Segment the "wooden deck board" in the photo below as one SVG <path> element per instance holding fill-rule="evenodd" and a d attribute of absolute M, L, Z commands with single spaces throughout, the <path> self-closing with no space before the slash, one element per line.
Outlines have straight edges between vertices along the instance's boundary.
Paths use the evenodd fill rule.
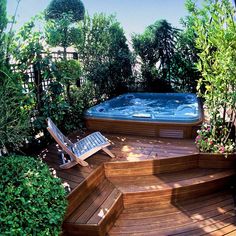
<path fill-rule="evenodd" d="M 55 169 L 57 176 L 61 178 L 63 182 L 69 185 L 71 190 L 74 189 L 76 184 L 78 185 L 88 177 L 98 166 L 103 165 L 104 162 L 121 162 L 123 161 L 132 163 L 133 161 L 152 160 L 159 160 L 181 156 L 186 156 L 199 153 L 198 152 L 193 141 L 193 140 L 184 139 L 180 140 L 160 138 L 159 139 L 147 137 L 141 137 L 125 135 L 118 135 L 104 134 L 113 144 L 109 149 L 115 154 L 117 158 L 111 159 L 102 151 L 95 154 L 86 160 L 89 164 L 89 167 L 83 167 L 78 165 L 68 170 L 60 170 L 59 165 L 58 151 L 60 148 L 54 143 L 47 148 L 41 151 L 39 155 L 49 166 Z M 71 138 L 72 141 L 75 141 L 79 134 L 75 133 Z"/>
<path fill-rule="evenodd" d="M 87 211 L 88 211 L 90 206 L 95 202 L 93 201 L 98 201 L 104 194 L 110 186 L 106 186 L 107 182 L 108 181 L 104 181 L 101 185 L 97 186 L 94 191 L 90 194 L 88 198 L 86 198 L 82 205 L 80 205 L 78 206 L 79 210 L 78 211 L 75 209 L 71 216 L 67 219 L 67 222 L 72 222 L 72 223 L 77 221 L 81 216 L 83 214 Z M 102 194 L 103 192 L 103 195 Z"/>
<path fill-rule="evenodd" d="M 104 235 L 110 229 L 109 235 L 141 235 L 146 236 L 177 235 L 181 236 L 188 235 L 236 235 L 234 204 L 230 193 L 223 191 L 208 195 L 212 191 L 217 191 L 214 185 L 224 186 L 226 179 L 221 181 L 221 175 L 224 179 L 227 170 L 213 170 L 212 163 L 207 156 L 199 157 L 199 153 L 192 139 L 177 139 L 142 137 L 124 135 L 104 134 L 113 144 L 108 148 L 117 156 L 111 160 L 104 151 L 100 151 L 87 159 L 89 166 L 85 167 L 77 165 L 70 169 L 66 170 L 59 169 L 58 145 L 52 144 L 38 155 L 54 170 L 54 174 L 61 178 L 63 182 L 69 186 L 71 191 L 67 197 L 70 203 L 64 224 L 70 229 L 71 235 Z M 224 158 L 219 158 L 214 161 L 216 168 L 227 168 L 232 167 L 232 161 L 225 162 Z M 178 190 L 178 184 L 190 186 L 180 193 L 180 198 L 173 200 L 171 194 L 172 189 Z M 214 179 L 214 172 L 218 175 L 217 183 L 201 186 L 197 184 L 199 180 L 208 182 L 209 177 Z M 160 194 L 158 202 L 155 197 L 156 191 L 159 187 L 166 188 L 167 192 Z M 110 209 L 103 220 L 99 215 L 101 209 Z M 127 191 L 130 199 L 127 205 L 122 205 L 126 202 L 125 191 Z M 133 189 L 136 195 L 138 201 L 132 201 Z M 115 188 L 110 187 L 106 178 L 110 179 Z M 76 140 L 78 134 L 74 134 L 71 139 Z M 206 195 L 199 198 L 199 191 Z M 199 167 L 206 168 L 199 171 Z M 149 196 L 150 191 L 154 193 Z"/>
<path fill-rule="evenodd" d="M 82 215 L 76 219 L 75 223 L 78 224 L 83 224 L 87 223 L 90 219 L 95 213 L 106 199 L 107 199 L 114 189 L 114 186 L 110 183 L 108 181 L 104 181 L 103 186 L 104 184 L 104 188 L 100 192 L 99 196 L 96 196 L 94 197 L 90 195 L 89 197 L 92 197 L 92 202 L 91 200 L 90 204 Z M 88 198 L 84 201 L 86 202 Z M 98 223 L 97 221 L 96 223 Z"/>
<path fill-rule="evenodd" d="M 156 203 L 154 207 L 150 205 L 143 209 L 139 207 L 124 210 L 109 233 L 110 236 L 121 235 L 163 235 L 177 235 L 181 236 L 194 235 L 224 235 L 220 232 L 229 233 L 236 230 L 235 219 L 236 221 L 232 194 L 225 192 L 220 192 L 212 194 L 202 197 L 196 198 L 193 200 L 186 201 L 186 203 L 179 203 L 170 205 L 160 206 Z"/>
<path fill-rule="evenodd" d="M 198 169 L 191 169 L 183 171 L 178 172 L 155 175 L 141 176 L 121 177 L 109 178 L 123 193 L 134 193 L 150 191 L 163 190 L 167 189 L 168 190 L 175 187 L 175 188 L 187 186 L 195 184 L 200 184 L 219 177 L 231 175 L 231 174 L 235 173 L 234 170 L 224 170 L 206 169 L 202 169 L 196 168 Z"/>

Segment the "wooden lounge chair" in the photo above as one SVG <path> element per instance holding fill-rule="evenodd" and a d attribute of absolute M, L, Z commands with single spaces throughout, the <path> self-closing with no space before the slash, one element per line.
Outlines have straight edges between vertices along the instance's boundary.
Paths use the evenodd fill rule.
<path fill-rule="evenodd" d="M 88 166 L 88 163 L 84 160 L 92 155 L 102 149 L 105 152 L 112 158 L 116 156 L 106 147 L 110 145 L 110 142 L 99 132 L 95 132 L 89 135 L 75 143 L 73 143 L 66 137 L 61 132 L 52 121 L 50 118 L 47 118 L 47 129 L 52 136 L 58 144 L 62 149 L 63 150 L 62 163 L 59 168 L 66 169 L 70 168 L 77 164 L 79 164 L 83 166 Z M 68 154 L 70 158 L 68 161 L 64 157 L 64 153 Z"/>

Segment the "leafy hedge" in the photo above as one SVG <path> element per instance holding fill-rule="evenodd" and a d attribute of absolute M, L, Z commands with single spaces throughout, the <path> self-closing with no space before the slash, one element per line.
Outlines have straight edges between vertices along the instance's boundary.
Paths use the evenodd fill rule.
<path fill-rule="evenodd" d="M 0 231 L 0 235 L 59 235 L 61 225 L 66 208 L 65 191 L 59 179 L 52 176 L 47 166 L 41 161 L 35 158 L 23 156 L 8 156 L 4 157 L 0 157 L 0 219 L 1 224 Z"/>

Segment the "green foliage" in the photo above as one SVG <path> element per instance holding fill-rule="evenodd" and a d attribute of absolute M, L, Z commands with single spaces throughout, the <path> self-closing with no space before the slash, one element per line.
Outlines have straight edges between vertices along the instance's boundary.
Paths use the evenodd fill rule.
<path fill-rule="evenodd" d="M 134 49 L 136 53 L 142 60 L 141 69 L 142 76 L 146 85 L 146 89 L 150 90 L 159 91 L 166 91 L 171 90 L 171 69 L 172 59 L 175 49 L 175 44 L 176 38 L 178 34 L 178 30 L 174 28 L 165 20 L 161 20 L 154 23 L 154 24 L 147 27 L 143 34 L 138 35 L 134 35 L 132 39 Z"/>
<path fill-rule="evenodd" d="M 127 44 L 123 29 L 113 16 L 106 16 L 103 14 L 95 14 L 92 18 L 87 15 L 84 20 L 84 21 L 79 24 L 82 35 L 81 40 L 76 44 L 79 54 L 79 58 L 82 64 L 84 74 L 84 78 L 91 81 L 95 84 L 98 97 L 99 100 L 103 96 L 112 96 L 127 91 L 129 83 L 131 82 L 132 70 L 131 68 L 132 64 L 132 57 Z"/>
<path fill-rule="evenodd" d="M 198 60 L 197 54 L 198 52 L 195 46 L 195 34 L 191 27 L 192 23 L 188 18 L 182 22 L 184 26 L 184 30 L 174 28 L 165 20 L 156 21 L 154 24 L 147 27 L 143 34 L 137 34 L 132 37 L 133 46 L 139 62 L 141 66 L 141 71 L 137 71 L 137 75 L 142 78 L 140 80 L 143 84 L 143 88 L 145 91 L 164 92 L 176 91 L 187 92 L 195 92 L 197 81 L 201 75 L 196 69 L 194 63 Z"/>
<path fill-rule="evenodd" d="M 81 34 L 80 30 L 71 24 L 72 19 L 71 15 L 70 15 L 63 13 L 60 19 L 52 20 L 48 20 L 46 25 L 45 28 L 46 36 L 46 40 L 48 44 L 54 47 L 58 46 L 63 47 L 65 52 L 68 47 L 73 45 L 77 43 L 77 42 L 81 40 Z M 63 59 L 66 59 L 65 55 Z"/>
<path fill-rule="evenodd" d="M 71 91 L 71 86 L 75 86 L 76 84 L 80 84 L 80 79 L 82 72 L 80 64 L 77 60 L 62 60 L 56 62 L 56 69 L 55 73 L 57 80 L 66 86 L 66 93 L 67 101 L 68 101 L 70 105 L 72 105 L 71 100 L 70 89 Z"/>
<path fill-rule="evenodd" d="M 44 80 L 48 80 L 52 79 L 53 75 L 51 67 L 52 67 L 52 62 L 49 54 L 46 47 L 43 43 L 44 34 L 40 31 L 35 29 L 36 22 L 41 22 L 43 16 L 36 16 L 24 25 L 15 36 L 11 45 L 10 49 L 11 55 L 16 64 L 15 63 L 14 67 L 17 72 L 17 78 L 19 83 L 25 84 L 24 90 L 25 92 L 25 106 L 27 109 L 30 117 L 35 117 L 33 126 L 31 132 L 32 137 L 36 135 L 40 131 L 42 131 L 42 128 L 46 125 L 40 126 L 39 123 L 41 124 L 40 119 L 43 107 L 43 93 L 42 84 Z M 29 76 L 28 74 L 30 69 L 33 70 L 34 75 L 33 80 L 29 80 Z M 45 118 L 43 122 L 45 124 Z"/>
<path fill-rule="evenodd" d="M 94 99 L 96 94 L 95 93 L 95 87 L 93 83 L 89 81 L 83 83 L 81 87 L 78 88 L 74 86 L 71 89 L 71 105 L 69 110 L 65 117 L 63 124 L 65 130 L 68 131 L 73 131 L 79 128 L 83 127 L 83 125 L 84 111 L 90 107 L 96 104 L 97 101 Z"/>
<path fill-rule="evenodd" d="M 66 60 L 66 52 L 68 47 L 73 45 L 80 40 L 81 34 L 78 27 L 74 27 L 73 23 L 80 21 L 84 18 L 84 7 L 83 3 L 79 0 L 52 0 L 45 12 L 45 18 L 47 22 L 45 29 L 46 33 L 46 40 L 48 44 L 54 47 L 59 46 L 63 47 L 64 53 L 64 60 Z"/>
<path fill-rule="evenodd" d="M 39 16 L 34 18 L 23 26 L 16 35 L 14 39 L 14 43 L 11 48 L 13 58 L 16 63 L 15 67 L 17 72 L 18 81 L 26 84 L 25 89 L 25 108 L 26 106 L 30 117 L 34 117 L 33 122 L 31 125 L 31 130 L 32 142 L 34 141 L 33 137 L 42 131 L 46 129 L 45 118 L 50 117 L 55 120 L 60 124 L 62 123 L 65 116 L 69 109 L 69 106 L 64 95 L 64 89 L 63 84 L 56 80 L 55 75 L 55 66 L 47 49 L 43 42 L 44 33 L 35 29 L 35 21 L 39 22 L 43 19 Z M 28 70 L 32 67 L 34 74 L 33 81 L 29 81 Z M 42 84 L 45 81 L 51 81 L 48 87 L 43 88 Z"/>
<path fill-rule="evenodd" d="M 65 92 L 65 88 L 62 84 L 55 80 L 54 82 L 50 83 L 49 88 L 44 92 L 43 99 L 43 104 L 41 112 L 37 117 L 37 119 L 33 122 L 39 131 L 45 128 L 45 118 L 50 117 L 55 120 L 59 128 L 64 132 L 70 132 L 82 127 L 83 115 L 84 111 L 88 108 L 96 103 L 96 100 L 94 100 L 95 94 L 94 85 L 89 81 L 84 83 L 79 87 L 75 86 L 71 86 L 70 93 L 70 102 L 66 99 Z"/>
<path fill-rule="evenodd" d="M 220 126 L 225 126 L 227 118 L 226 113 L 230 111 L 229 120 L 229 127 L 226 132 L 222 141 L 223 145 L 227 143 L 231 129 L 236 118 L 236 95 L 235 91 L 236 83 L 236 27 L 234 18 L 235 12 L 234 8 L 229 0 L 216 1 L 210 0 L 205 0 L 205 3 L 202 9 L 198 9 L 195 3 L 190 0 L 188 0 L 186 5 L 191 15 L 191 19 L 193 23 L 193 28 L 197 35 L 196 42 L 196 46 L 200 51 L 199 56 L 199 60 L 197 64 L 197 68 L 202 76 L 198 83 L 198 92 L 200 96 L 204 98 L 205 102 L 213 129 L 212 133 L 213 139 L 217 140 L 217 134 L 216 130 L 219 129 L 219 123 L 218 121 L 222 119 Z"/>
<path fill-rule="evenodd" d="M 6 6 L 6 0 L 2 0 L 0 3 L 0 14 L 1 12 L 0 17 L 0 33 L 1 35 L 4 31 L 7 25 L 8 20 L 7 22 Z"/>
<path fill-rule="evenodd" d="M 183 20 L 182 18 L 182 25 L 184 26 L 184 30 L 179 32 L 176 43 L 175 49 L 176 49 L 172 59 L 172 65 L 171 69 L 172 83 L 174 90 L 184 92 L 191 92 L 195 93 L 196 91 L 197 83 L 201 75 L 196 68 L 195 64 L 198 60 L 198 56 L 199 50 L 196 48 L 195 43 L 196 35 L 192 28 L 193 22 L 187 17 Z"/>
<path fill-rule="evenodd" d="M 65 191 L 61 183 L 60 179 L 52 176 L 47 166 L 41 161 L 35 158 L 23 156 L 7 156 L 0 158 L 0 174 L 1 178 L 0 185 L 0 220 L 1 224 L 0 231 L 1 235 L 51 235 L 59 235 L 66 207 Z"/>
<path fill-rule="evenodd" d="M 26 101 L 25 95 L 23 93 L 23 88 L 15 73 L 10 72 L 9 59 L 9 51 L 12 46 L 12 38 L 13 34 L 10 28 L 8 33 L 6 29 L 8 21 L 6 14 L 6 1 L 4 0 L 0 2 L 0 108 L 0 151 L 4 150 L 8 152 L 19 149 L 28 136 L 29 128 L 29 116 L 27 113 L 25 105 Z"/>
<path fill-rule="evenodd" d="M 57 78 L 59 78 L 59 82 L 60 81 L 66 84 L 68 80 L 75 83 L 79 78 L 80 80 L 81 72 L 82 74 L 81 66 L 79 62 L 79 61 L 70 59 L 72 60 L 65 60 L 57 61 L 55 64 L 55 65 L 57 68 L 57 74 L 58 72 Z"/>
<path fill-rule="evenodd" d="M 55 77 L 54 80 L 49 84 L 48 88 L 44 90 L 41 96 L 42 96 L 42 101 L 41 108 L 36 117 L 33 124 L 34 124 L 36 134 L 38 132 L 46 129 L 46 125 L 45 121 L 47 117 L 49 117 L 56 121 L 59 126 L 61 127 L 69 112 L 70 108 L 70 107 L 64 95 L 64 88 L 62 84 L 55 80 Z M 65 130 L 64 126 L 62 130 Z"/>
<path fill-rule="evenodd" d="M 46 20 L 52 19 L 55 20 L 62 19 L 64 14 L 73 16 L 72 17 L 71 20 L 71 22 L 76 22 L 81 20 L 84 18 L 84 14 L 85 10 L 82 1 L 78 0 L 52 0 L 46 10 L 45 14 Z"/>
<path fill-rule="evenodd" d="M 27 112 L 24 106 L 25 102 L 25 98 L 22 92 L 22 88 L 20 84 L 19 84 L 17 80 L 11 77 L 7 76 L 5 72 L 0 72 L 0 108 L 1 106 L 0 113 L 0 150 L 5 149 L 9 152 L 13 150 L 19 149 L 20 145 L 23 143 L 28 136 L 29 128 L 29 117 Z"/>
<path fill-rule="evenodd" d="M 38 15 L 30 20 L 29 22 L 25 23 L 14 37 L 10 49 L 11 54 L 15 62 L 17 67 L 17 71 L 20 71 L 22 75 L 26 72 L 30 65 L 35 64 L 39 61 L 41 61 L 42 60 L 41 55 L 43 53 L 48 49 L 43 45 L 43 41 L 44 35 L 42 31 L 37 30 L 35 26 L 37 22 L 41 22 L 42 18 L 42 16 Z"/>
<path fill-rule="evenodd" d="M 232 139 L 228 139 L 226 143 L 224 141 L 223 143 L 225 135 L 227 135 L 229 131 L 227 125 L 222 125 L 222 121 L 220 119 L 217 123 L 217 128 L 214 132 L 215 127 L 212 126 L 206 123 L 203 124 L 201 128 L 198 132 L 198 136 L 196 138 L 195 142 L 197 146 L 201 152 L 221 153 L 225 154 L 234 152 L 235 148 L 235 144 Z"/>
<path fill-rule="evenodd" d="M 94 92 L 93 87 L 91 83 L 84 83 L 80 87 L 80 78 L 82 73 L 80 63 L 76 60 L 63 60 L 55 62 L 54 75 L 54 81 L 49 85 L 49 89 L 45 91 L 43 98 L 43 102 L 42 117 L 40 120 L 43 126 L 45 122 L 45 118 L 52 117 L 62 129 L 67 132 L 72 131 L 76 129 L 81 126 L 84 111 L 88 106 L 94 97 Z"/>
<path fill-rule="evenodd" d="M 2 0 L 1 2 L 0 0 L 0 66 L 2 65 L 5 59 L 5 45 L 6 47 L 5 40 L 6 36 L 5 31 L 7 24 L 8 20 L 7 22 L 6 9 L 6 0 Z"/>
<path fill-rule="evenodd" d="M 41 20 L 41 17 L 37 17 L 23 26 L 15 37 L 15 42 L 11 50 L 15 61 L 18 63 L 14 66 L 18 72 L 18 80 L 27 84 L 25 89 L 26 93 L 26 97 L 25 106 L 27 109 L 29 116 L 34 117 L 31 132 L 31 136 L 33 137 L 42 131 L 45 131 L 46 127 L 45 118 L 50 117 L 56 121 L 58 125 L 63 131 L 68 132 L 76 129 L 81 126 L 84 109 L 87 108 L 86 102 L 90 103 L 94 96 L 92 85 L 86 90 L 89 85 L 85 84 L 80 87 L 80 79 L 82 72 L 80 63 L 76 60 L 72 60 L 58 59 L 57 61 L 53 62 L 49 52 L 43 42 L 44 32 L 42 32 L 35 30 L 35 20 Z M 32 66 L 35 75 L 34 80 L 30 81 L 27 74 L 28 70 Z M 50 81 L 49 85 L 44 87 L 42 85 L 46 81 Z M 47 137 L 48 132 L 44 132 Z"/>

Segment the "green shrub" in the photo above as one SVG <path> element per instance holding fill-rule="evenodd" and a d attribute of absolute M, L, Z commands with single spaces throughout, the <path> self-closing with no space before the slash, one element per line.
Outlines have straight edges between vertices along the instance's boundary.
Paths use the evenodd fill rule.
<path fill-rule="evenodd" d="M 235 15 L 235 9 L 229 0 L 216 1 L 208 0 L 203 1 L 203 5 L 202 8 L 198 8 L 196 1 L 188 0 L 186 5 L 190 15 L 191 22 L 193 22 L 192 28 L 195 32 L 196 36 L 196 47 L 200 53 L 198 53 L 199 59 L 196 66 L 202 78 L 198 80 L 198 84 L 197 88 L 199 96 L 203 98 L 204 102 L 209 118 L 212 129 L 211 135 L 213 140 L 218 140 L 217 144 L 222 146 L 231 145 L 232 140 L 229 140 L 230 134 L 234 126 L 236 110 L 236 98 L 235 94 L 236 82 L 236 43 L 236 31 L 234 15 Z M 218 130 L 220 126 L 223 131 L 219 138 Z"/>
<path fill-rule="evenodd" d="M 1 106 L 0 113 L 0 150 L 5 149 L 9 152 L 13 150 L 18 150 L 22 145 L 29 135 L 30 119 L 27 111 L 24 107 L 25 100 L 26 100 L 22 91 L 22 87 L 17 80 L 11 77 L 7 76 L 4 72 L 0 71 L 0 108 Z"/>
<path fill-rule="evenodd" d="M 96 93 L 96 98 L 101 101 L 103 97 L 112 97 L 128 91 L 130 83 L 132 85 L 132 55 L 129 49 L 123 28 L 113 15 L 107 16 L 102 13 L 100 14 L 94 14 L 93 18 L 88 15 L 85 16 L 84 21 L 79 23 L 79 27 L 81 30 L 81 39 L 74 44 L 78 52 L 78 56 L 81 63 L 83 74 L 83 79 L 94 82 Z"/>
<path fill-rule="evenodd" d="M 228 129 L 227 125 L 222 123 L 222 120 L 218 120 L 215 127 L 211 124 L 203 123 L 200 130 L 198 130 L 198 134 L 196 138 L 195 142 L 199 150 L 199 151 L 204 152 L 217 153 L 221 153 L 227 155 L 227 153 L 233 153 L 235 150 L 235 144 L 232 139 L 228 139 L 226 143 L 223 142 L 225 134 L 229 132 Z"/>
<path fill-rule="evenodd" d="M 71 106 L 71 88 L 76 85 L 80 85 L 80 78 L 82 73 L 81 68 L 79 61 L 70 59 L 72 60 L 66 60 L 56 61 L 55 66 L 56 64 L 57 70 L 55 70 L 55 74 L 57 81 L 58 81 L 63 84 L 65 88 L 64 87 L 66 99 Z"/>
<path fill-rule="evenodd" d="M 0 158 L 0 220 L 1 224 L 0 231 L 0 235 L 59 235 L 61 225 L 66 208 L 65 191 L 59 179 L 52 176 L 47 166 L 41 161 L 35 158 L 23 156 L 6 156 Z"/>
<path fill-rule="evenodd" d="M 64 127 L 67 131 L 73 131 L 77 129 L 82 127 L 83 125 L 84 114 L 85 110 L 94 105 L 98 102 L 95 98 L 95 90 L 94 85 L 92 82 L 88 81 L 84 82 L 80 88 L 75 87 L 72 87 L 71 92 L 71 103 L 70 110 L 65 119 L 63 123 Z"/>

